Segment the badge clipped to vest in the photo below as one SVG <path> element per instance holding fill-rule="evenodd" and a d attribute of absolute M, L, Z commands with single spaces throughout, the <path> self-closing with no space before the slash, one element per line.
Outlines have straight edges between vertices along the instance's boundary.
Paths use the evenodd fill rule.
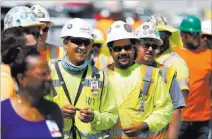
<path fill-rule="evenodd" d="M 142 95 L 142 90 L 139 95 L 140 104 L 139 105 L 139 110 L 141 114 L 144 114 L 145 102 L 145 98 L 143 94 Z"/>
<path fill-rule="evenodd" d="M 94 96 L 95 95 L 99 93 L 99 80 L 98 80 L 99 78 L 99 74 L 93 74 L 92 77 L 91 83 L 90 84 L 91 92 Z"/>
<path fill-rule="evenodd" d="M 58 127 L 58 126 L 54 121 L 50 120 L 46 120 L 46 123 L 52 137 L 62 137 L 62 135 Z"/>

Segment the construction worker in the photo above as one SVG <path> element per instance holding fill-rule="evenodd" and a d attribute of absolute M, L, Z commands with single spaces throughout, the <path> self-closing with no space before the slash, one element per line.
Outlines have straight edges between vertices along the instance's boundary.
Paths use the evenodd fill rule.
<path fill-rule="evenodd" d="M 94 37 L 94 41 L 93 46 L 92 46 L 90 55 L 91 63 L 92 64 L 99 69 L 104 69 L 108 64 L 112 64 L 113 62 L 113 61 L 112 57 L 111 57 L 108 49 L 106 45 L 105 47 L 105 42 L 103 34 L 99 29 L 94 29 L 93 32 Z"/>
<path fill-rule="evenodd" d="M 184 47 L 177 52 L 183 57 L 187 64 L 189 68 L 189 72 L 190 76 L 189 81 L 189 93 L 188 98 L 186 101 L 187 106 L 183 109 L 182 113 L 183 117 L 183 120 L 180 133 L 180 139 L 185 139 L 192 138 L 199 139 L 208 138 L 209 130 L 209 121 L 211 118 L 210 103 L 211 99 L 209 78 L 211 77 L 212 69 L 212 62 L 211 58 L 212 50 L 202 47 L 201 36 L 202 29 L 201 28 L 201 22 L 199 18 L 193 15 L 185 16 L 180 25 L 179 28 L 184 46 Z"/>
<path fill-rule="evenodd" d="M 188 83 L 189 75 L 187 64 L 185 62 L 182 57 L 181 57 L 173 50 L 174 44 L 178 46 L 180 46 L 181 39 L 179 35 L 179 31 L 178 30 L 173 28 L 167 24 L 167 22 L 166 18 L 160 15 L 157 14 L 155 15 L 150 16 L 148 22 L 151 22 L 159 31 L 160 37 L 163 41 L 163 45 L 161 45 L 157 51 L 156 60 L 157 62 L 166 66 L 171 67 L 177 72 L 177 80 L 185 99 L 186 99 L 189 93 Z"/>
<path fill-rule="evenodd" d="M 92 29 L 88 23 L 82 19 L 74 18 L 67 22 L 63 27 L 61 33 L 61 37 L 65 46 L 64 47 L 66 50 L 66 54 L 61 61 L 57 62 L 51 66 L 51 75 L 53 82 L 54 87 L 53 91 L 49 97 L 60 106 L 63 113 L 65 126 L 64 125 L 64 130 L 65 138 L 77 139 L 80 138 L 84 139 L 99 138 L 110 138 L 110 130 L 115 124 L 117 120 L 116 100 L 113 96 L 113 91 L 110 83 L 104 73 L 91 65 L 88 59 L 86 59 L 93 40 L 92 33 Z"/>
<path fill-rule="evenodd" d="M 32 11 L 36 14 L 39 19 L 40 22 L 46 24 L 46 27 L 41 31 L 43 32 L 40 37 L 38 45 L 38 50 L 42 56 L 46 59 L 47 59 L 49 64 L 56 62 L 58 58 L 59 59 L 62 58 L 64 54 L 63 48 L 52 44 L 47 43 L 46 41 L 48 37 L 48 32 L 50 28 L 54 25 L 50 18 L 48 11 L 46 9 L 39 5 L 33 5 L 31 8 Z"/>
<path fill-rule="evenodd" d="M 149 22 L 145 22 L 136 29 L 135 33 L 136 37 L 140 39 L 139 43 L 136 46 L 136 47 L 138 51 L 138 56 L 140 52 L 142 56 L 143 54 L 143 58 L 139 59 L 138 58 L 135 60 L 141 64 L 144 64 L 150 66 L 161 69 L 161 73 L 162 77 L 164 80 L 169 91 L 174 109 L 174 111 L 172 115 L 172 119 L 167 127 L 155 134 L 155 136 L 151 138 L 166 138 L 177 139 L 179 134 L 180 127 L 181 121 L 181 110 L 184 106 L 185 108 L 185 103 L 182 92 L 176 79 L 176 72 L 175 70 L 171 68 L 158 63 L 154 60 L 156 55 L 156 50 L 162 45 L 162 41 L 160 38 L 158 30 L 150 23 Z M 168 133 L 168 134 L 165 133 L 169 132 Z"/>
<path fill-rule="evenodd" d="M 211 28 L 212 30 L 211 26 L 212 26 L 211 20 L 205 20 L 201 22 L 202 32 L 202 38 L 204 42 L 202 43 L 206 43 L 204 45 L 204 47 L 211 49 L 212 49 L 212 32 Z"/>
<path fill-rule="evenodd" d="M 114 94 L 117 98 L 117 103 L 119 118 L 115 134 L 115 138 L 129 138 L 134 137 L 138 139 L 141 138 L 145 138 L 154 135 L 150 132 L 156 132 L 160 130 L 166 126 L 170 121 L 173 109 L 170 96 L 164 82 L 159 74 L 159 70 L 155 68 L 134 63 L 136 56 L 135 43 L 139 40 L 135 38 L 134 33 L 131 26 L 122 21 L 115 21 L 108 30 L 107 35 L 107 39 L 106 43 L 114 60 L 114 64 L 108 66 L 108 74 L 114 88 Z"/>
<path fill-rule="evenodd" d="M 41 33 L 42 35 L 42 28 L 43 30 L 46 26 L 46 24 L 40 22 L 36 15 L 34 13 L 31 9 L 25 6 L 18 6 L 9 10 L 7 14 L 5 15 L 4 20 L 4 30 L 6 30 L 8 28 L 19 26 L 21 26 L 29 28 L 32 33 L 38 42 L 40 35 Z"/>

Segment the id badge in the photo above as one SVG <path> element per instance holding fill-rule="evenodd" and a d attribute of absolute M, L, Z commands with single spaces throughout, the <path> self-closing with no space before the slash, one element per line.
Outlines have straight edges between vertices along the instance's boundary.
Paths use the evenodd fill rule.
<path fill-rule="evenodd" d="M 145 102 L 143 101 L 141 101 L 140 105 L 139 110 L 141 114 L 144 114 Z"/>
<path fill-rule="evenodd" d="M 91 86 L 90 84 L 92 94 L 94 94 L 94 95 L 99 93 L 99 91 L 98 80 L 91 80 Z"/>
<path fill-rule="evenodd" d="M 51 120 L 46 120 L 46 123 L 50 133 L 52 137 L 62 137 L 62 135 L 57 124 L 55 122 Z"/>

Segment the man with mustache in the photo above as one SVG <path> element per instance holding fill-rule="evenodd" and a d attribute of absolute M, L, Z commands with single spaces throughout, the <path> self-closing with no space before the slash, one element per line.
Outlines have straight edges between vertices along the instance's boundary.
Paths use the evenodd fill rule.
<path fill-rule="evenodd" d="M 114 95 L 115 97 L 116 95 L 119 118 L 116 128 L 115 133 L 115 138 L 129 138 L 133 137 L 140 138 L 145 138 L 153 134 L 150 132 L 156 132 L 160 130 L 166 126 L 170 121 L 173 109 L 170 96 L 164 82 L 159 74 L 159 70 L 154 68 L 139 64 L 134 62 L 136 58 L 136 52 L 135 44 L 139 40 L 135 38 L 134 33 L 132 29 L 129 25 L 122 21 L 115 21 L 108 30 L 107 35 L 107 46 L 109 47 L 110 53 L 114 60 L 114 64 L 108 66 L 109 69 L 108 72 L 110 79 L 115 90 Z"/>
<path fill-rule="evenodd" d="M 137 57 L 136 61 L 140 63 L 140 64 L 144 64 L 150 66 L 161 69 L 161 74 L 166 84 L 170 94 L 174 108 L 174 113 L 173 111 L 172 119 L 167 127 L 155 134 L 154 138 L 178 138 L 181 120 L 181 109 L 185 106 L 185 102 L 180 88 L 177 82 L 176 77 L 176 71 L 173 69 L 165 66 L 155 61 L 156 54 L 156 50 L 161 46 L 162 42 L 160 38 L 158 30 L 150 23 L 149 22 L 145 22 L 140 26 L 136 29 L 135 33 L 136 37 L 140 39 L 139 43 L 136 46 L 136 47 L 138 51 L 138 55 L 141 55 L 141 57 Z M 150 31 L 153 30 L 153 33 Z"/>
<path fill-rule="evenodd" d="M 163 41 L 163 45 L 160 46 L 158 50 L 157 48 L 156 60 L 157 62 L 166 66 L 171 67 L 177 72 L 177 80 L 185 99 L 186 99 L 189 93 L 189 89 L 188 84 L 189 74 L 187 65 L 181 56 L 174 51 L 176 47 L 182 47 L 180 33 L 179 35 L 179 30 L 171 27 L 171 26 L 168 25 L 166 18 L 158 14 L 156 14 L 151 16 L 150 17 L 148 21 L 149 22 L 151 22 L 159 31 L 160 37 Z"/>

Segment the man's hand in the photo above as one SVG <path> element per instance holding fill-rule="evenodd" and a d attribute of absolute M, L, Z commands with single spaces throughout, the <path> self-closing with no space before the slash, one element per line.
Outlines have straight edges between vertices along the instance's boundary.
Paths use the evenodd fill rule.
<path fill-rule="evenodd" d="M 92 122 L 92 121 L 94 118 L 94 114 L 92 110 L 93 109 L 87 108 L 82 109 L 80 110 L 80 114 L 79 118 L 82 122 L 87 123 Z"/>
<path fill-rule="evenodd" d="M 76 108 L 72 105 L 69 104 L 65 105 L 61 108 L 63 115 L 64 118 L 68 118 L 69 119 L 74 118 L 74 117 L 76 113 Z"/>
<path fill-rule="evenodd" d="M 127 136 L 130 137 L 135 137 L 141 134 L 143 126 L 142 122 L 134 124 L 133 124 L 128 127 L 122 128 L 122 129 Z"/>

